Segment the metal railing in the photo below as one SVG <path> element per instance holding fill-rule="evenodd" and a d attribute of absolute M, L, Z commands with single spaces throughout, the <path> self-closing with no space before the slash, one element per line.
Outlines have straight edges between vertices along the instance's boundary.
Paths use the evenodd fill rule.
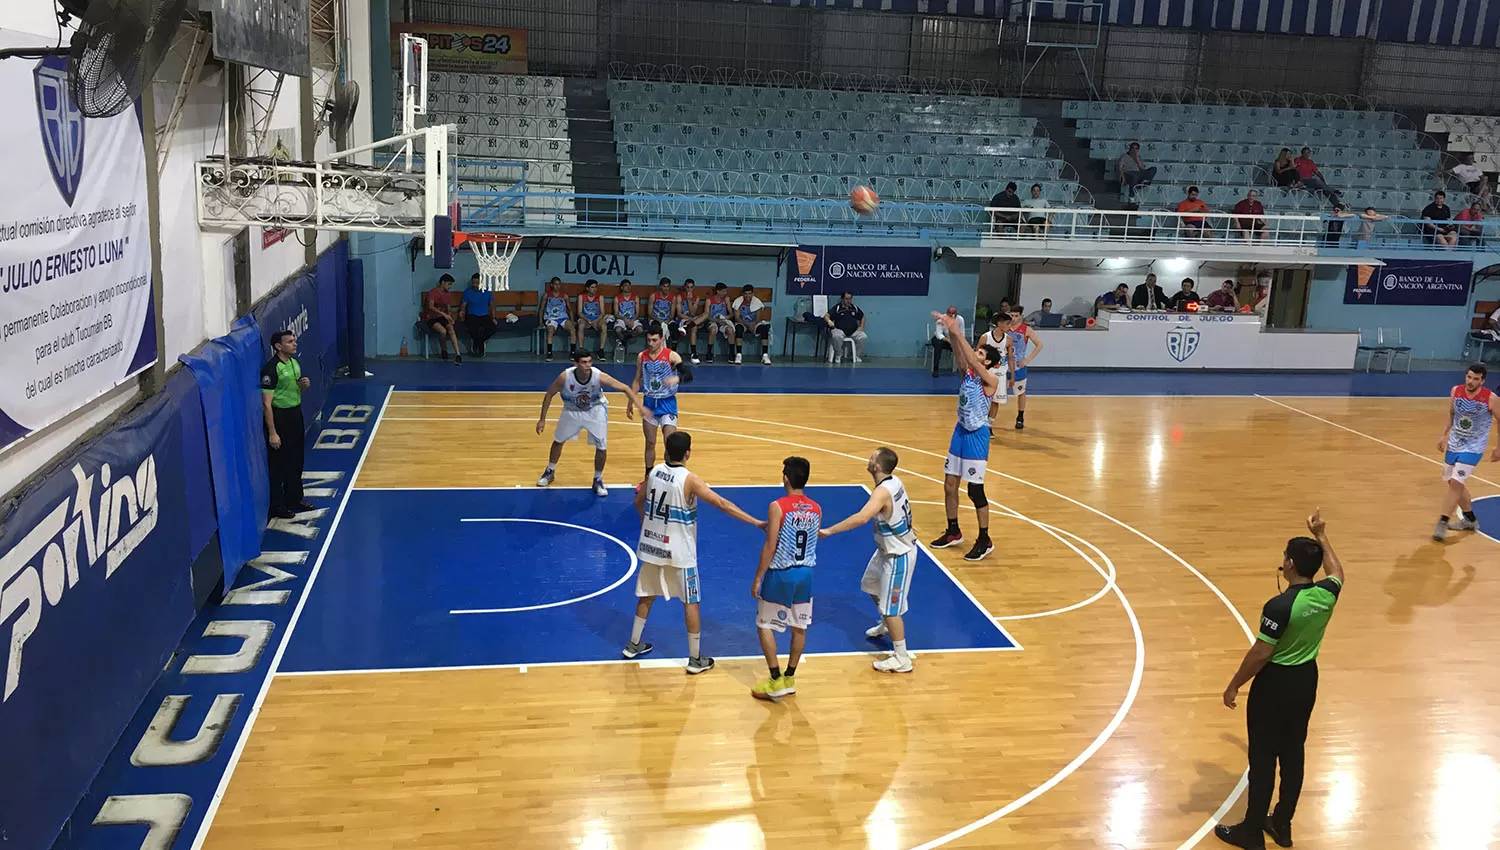
<path fill-rule="evenodd" d="M 1393 216 L 1377 220 L 1317 214 L 1245 216 L 1229 212 L 1116 211 L 1070 208 L 991 208 L 973 204 L 904 203 L 884 202 L 873 216 L 858 216 L 843 199 L 807 199 L 669 194 L 616 195 L 540 192 L 519 185 L 495 192 L 457 191 L 463 230 L 539 233 L 700 235 L 746 241 L 769 240 L 780 242 L 811 236 L 878 239 L 901 238 L 949 245 L 1083 247 L 1087 244 L 1192 246 L 1222 254 L 1241 248 L 1259 254 L 1270 248 L 1308 255 L 1331 251 L 1366 254 L 1380 248 L 1442 252 L 1500 251 L 1500 218 L 1478 222 L 1434 222 Z"/>

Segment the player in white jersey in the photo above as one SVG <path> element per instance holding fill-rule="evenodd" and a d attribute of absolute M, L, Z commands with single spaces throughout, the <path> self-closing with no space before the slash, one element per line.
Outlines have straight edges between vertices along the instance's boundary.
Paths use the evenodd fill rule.
<path fill-rule="evenodd" d="M 800 457 L 788 457 L 783 460 L 783 486 L 787 494 L 769 505 L 765 541 L 752 587 L 752 595 L 758 602 L 756 624 L 761 646 L 768 665 L 769 679 L 752 686 L 751 695 L 759 699 L 775 699 L 795 693 L 795 672 L 805 647 L 806 631 L 812 622 L 813 575 L 822 516 L 820 506 L 802 493 L 810 476 L 810 462 Z M 792 631 L 788 662 L 784 675 L 779 663 L 774 633 L 788 629 Z"/>
<path fill-rule="evenodd" d="M 879 610 L 881 621 L 865 632 L 868 638 L 875 640 L 889 635 L 894 653 L 873 663 L 874 670 L 891 673 L 910 673 L 914 663 L 907 649 L 903 617 L 907 610 L 911 579 L 918 550 L 917 539 L 912 524 L 910 504 L 903 483 L 893 474 L 898 465 L 898 456 L 891 448 L 881 447 L 868 459 L 867 468 L 875 484 L 866 505 L 857 513 L 821 531 L 820 536 L 825 537 L 861 526 L 873 519 L 876 547 L 861 581 L 861 590 L 870 595 Z"/>
<path fill-rule="evenodd" d="M 1451 527 L 1457 530 L 1474 530 L 1478 527 L 1467 483 L 1488 447 L 1492 426 L 1500 422 L 1500 396 L 1483 386 L 1488 371 L 1483 363 L 1475 363 L 1467 370 L 1464 384 L 1453 388 L 1450 394 L 1450 404 L 1443 434 L 1438 442 L 1439 450 L 1445 452 L 1444 478 L 1448 486 L 1442 513 L 1433 533 L 1433 539 L 1440 541 L 1445 539 L 1450 516 L 1456 507 L 1462 512 L 1458 521 Z M 1500 462 L 1500 442 L 1489 458 L 1493 462 Z"/>
<path fill-rule="evenodd" d="M 653 646 L 642 641 L 647 617 L 656 596 L 683 599 L 689 651 L 687 673 L 696 675 L 714 667 L 714 659 L 701 653 L 699 604 L 701 595 L 696 555 L 698 501 L 702 500 L 737 519 L 763 529 L 767 524 L 750 516 L 733 503 L 714 492 L 701 478 L 683 466 L 690 457 L 691 435 L 676 430 L 664 439 L 667 462 L 653 467 L 636 493 L 635 506 L 643 521 L 636 553 L 640 562 L 635 591 L 638 598 L 631 638 L 621 653 L 627 660 L 649 652 Z"/>
<path fill-rule="evenodd" d="M 605 387 L 625 393 L 629 399 L 626 411 L 627 418 L 633 418 L 633 411 L 642 403 L 635 391 L 593 366 L 593 358 L 587 350 L 580 348 L 574 352 L 575 367 L 562 371 L 549 387 L 542 402 L 535 433 L 542 434 L 553 397 L 560 394 L 563 400 L 563 408 L 557 423 L 546 469 L 536 484 L 540 487 L 547 487 L 554 481 L 555 469 L 565 442 L 577 439 L 583 431 L 587 431 L 590 443 L 595 447 L 595 470 L 593 490 L 600 498 L 608 494 L 602 479 L 607 457 L 607 401 L 602 394 Z"/>
<path fill-rule="evenodd" d="M 947 527 L 944 533 L 929 544 L 934 548 L 944 548 L 962 543 L 964 539 L 958 523 L 958 491 L 960 480 L 967 483 L 968 494 L 974 506 L 978 525 L 978 537 L 965 559 L 973 562 L 985 557 L 995 548 L 988 534 L 989 509 L 984 487 L 990 440 L 988 412 L 1003 380 L 992 371 L 998 366 L 1001 355 L 993 346 L 981 346 L 976 352 L 964 338 L 956 319 L 945 314 L 932 314 L 946 328 L 956 363 L 966 371 L 958 393 L 957 419 L 944 466 L 944 484 Z"/>
<path fill-rule="evenodd" d="M 995 325 L 981 336 L 979 343 L 981 349 L 987 345 L 998 350 L 1001 359 L 989 370 L 998 378 L 997 390 L 988 410 L 988 421 L 991 431 L 991 440 L 994 436 L 994 429 L 1000 406 L 1007 403 L 1007 386 L 1012 355 L 1012 339 L 1008 332 L 1013 325 L 1014 321 L 1012 314 L 1001 312 L 996 315 Z"/>

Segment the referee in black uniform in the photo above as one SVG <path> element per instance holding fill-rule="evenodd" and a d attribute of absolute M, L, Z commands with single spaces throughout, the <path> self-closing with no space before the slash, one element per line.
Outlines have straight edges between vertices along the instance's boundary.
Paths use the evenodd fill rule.
<path fill-rule="evenodd" d="M 1215 826 L 1215 835 L 1224 842 L 1248 850 L 1261 850 L 1266 846 L 1262 831 L 1282 847 L 1292 847 L 1291 824 L 1303 782 L 1305 740 L 1316 697 L 1318 674 L 1316 658 L 1344 582 L 1344 572 L 1330 544 L 1319 511 L 1306 521 L 1313 538 L 1297 537 L 1288 540 L 1279 572 L 1289 587 L 1264 605 L 1258 636 L 1223 694 L 1224 705 L 1234 709 L 1239 689 L 1253 678 L 1247 708 L 1249 776 L 1248 802 L 1244 819 L 1240 824 Z M 1268 816 L 1278 762 L 1281 770 L 1280 798 Z M 1320 568 L 1326 570 L 1327 578 L 1313 582 Z"/>
<path fill-rule="evenodd" d="M 297 342 L 294 332 L 283 330 L 272 335 L 273 357 L 265 363 L 261 371 L 261 385 L 268 452 L 270 491 L 270 518 L 290 519 L 300 510 L 310 510 L 314 507 L 304 501 L 301 481 L 304 457 L 304 422 L 301 409 L 301 392 L 310 385 L 309 379 L 302 376 L 300 364 L 296 358 Z"/>

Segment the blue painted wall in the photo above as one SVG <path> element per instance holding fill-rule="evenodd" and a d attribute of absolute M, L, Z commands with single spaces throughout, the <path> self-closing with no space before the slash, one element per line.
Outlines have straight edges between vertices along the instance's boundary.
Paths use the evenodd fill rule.
<path fill-rule="evenodd" d="M 1403 344 L 1410 345 L 1416 358 L 1461 359 L 1475 302 L 1500 299 L 1500 280 L 1492 279 L 1477 284 L 1466 307 L 1432 307 L 1347 305 L 1343 303 L 1346 274 L 1346 266 L 1318 266 L 1312 281 L 1307 314 L 1307 327 L 1321 329 L 1401 328 Z"/>
<path fill-rule="evenodd" d="M 539 267 L 535 250 L 523 248 L 512 267 L 511 288 L 539 290 L 554 274 L 573 284 L 593 276 L 610 285 L 627 275 L 642 295 L 647 294 L 661 276 L 670 277 L 675 285 L 690 277 L 701 287 L 723 281 L 734 290 L 747 283 L 773 289 L 773 356 L 779 355 L 785 318 L 798 312 L 797 298 L 785 294 L 785 268 L 778 269 L 776 256 L 665 254 L 659 262 L 656 253 L 629 254 L 550 249 L 541 255 Z M 414 356 L 421 353 L 421 340 L 414 335 L 422 291 L 432 288 L 443 271 L 434 268 L 430 259 L 419 254 L 413 268 L 406 240 L 398 237 L 359 234 L 354 240 L 353 256 L 365 259 L 367 337 L 372 355 L 397 356 L 404 338 Z M 919 356 L 930 312 L 954 304 L 963 312 L 971 328 L 977 291 L 979 261 L 950 258 L 935 261 L 928 297 L 868 297 L 856 301 L 867 314 L 867 354 L 877 357 Z M 459 251 L 449 272 L 458 280 L 455 289 L 463 289 L 478 268 L 471 252 Z M 613 261 L 620 274 L 579 273 L 579 253 L 606 255 L 605 268 Z M 487 348 L 500 353 L 526 351 L 528 340 L 524 336 L 498 337 Z M 804 335 L 798 345 L 812 342 Z"/>

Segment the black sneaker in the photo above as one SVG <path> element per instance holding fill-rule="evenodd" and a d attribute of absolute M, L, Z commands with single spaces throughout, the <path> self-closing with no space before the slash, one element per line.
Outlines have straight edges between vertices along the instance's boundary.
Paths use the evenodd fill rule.
<path fill-rule="evenodd" d="M 982 536 L 975 541 L 973 546 L 970 550 L 963 558 L 967 561 L 977 561 L 984 558 L 994 550 L 994 543 L 986 536 Z"/>
<path fill-rule="evenodd" d="M 1280 847 L 1288 848 L 1293 846 L 1290 823 L 1280 824 L 1273 818 L 1267 820 L 1263 827 L 1264 832 Z"/>
<path fill-rule="evenodd" d="M 962 543 L 964 539 L 961 532 L 956 532 L 946 531 L 940 537 L 930 542 L 930 548 L 945 548 Z"/>
<path fill-rule="evenodd" d="M 545 362 L 553 362 L 553 353 L 549 351 L 545 355 Z"/>
<path fill-rule="evenodd" d="M 269 510 L 268 516 L 272 519 L 293 519 L 297 515 L 292 510 L 285 508 L 273 508 Z"/>
<path fill-rule="evenodd" d="M 454 365 L 461 365 L 463 361 L 462 355 L 455 354 L 454 359 Z"/>
<path fill-rule="evenodd" d="M 1015 426 L 1014 426 L 1016 430 L 1023 430 L 1025 426 L 1024 419 L 1018 417 L 1015 422 Z"/>
<path fill-rule="evenodd" d="M 311 511 L 316 509 L 314 505 L 306 501 L 302 501 L 292 507 L 297 511 Z"/>
<path fill-rule="evenodd" d="M 1243 823 L 1232 825 L 1216 825 L 1213 833 L 1224 843 L 1247 850 L 1265 850 L 1264 840 L 1262 836 L 1245 828 Z"/>
<path fill-rule="evenodd" d="M 701 655 L 687 660 L 686 671 L 689 675 L 697 675 L 712 669 L 715 665 L 715 661 L 712 657 Z"/>

